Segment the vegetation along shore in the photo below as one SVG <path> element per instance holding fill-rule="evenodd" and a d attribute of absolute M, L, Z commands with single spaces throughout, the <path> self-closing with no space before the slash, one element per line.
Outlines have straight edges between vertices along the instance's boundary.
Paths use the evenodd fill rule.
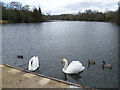
<path fill-rule="evenodd" d="M 107 11 L 107 10 L 104 12 L 100 12 L 96 10 L 89 10 L 91 9 L 86 10 L 83 12 L 79 12 L 75 14 L 65 14 L 55 15 L 51 15 L 48 13 L 47 15 L 43 14 L 41 9 L 39 6 L 38 8 L 34 7 L 33 9 L 30 9 L 30 5 L 24 5 L 23 7 L 22 3 L 14 1 L 9 3 L 0 2 L 0 8 L 2 8 L 2 16 L 1 20 L 4 20 L 0 22 L 3 23 L 4 23 L 5 20 L 5 23 L 37 23 L 45 21 L 54 20 L 61 20 L 78 21 L 96 21 L 107 22 L 111 22 L 118 23 L 119 20 L 118 19 L 119 12 L 117 11 L 120 11 L 118 7 L 118 10 L 114 11 Z"/>

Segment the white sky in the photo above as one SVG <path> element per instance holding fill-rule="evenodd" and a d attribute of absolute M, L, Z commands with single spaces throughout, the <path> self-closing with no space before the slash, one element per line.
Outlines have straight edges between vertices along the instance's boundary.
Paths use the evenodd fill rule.
<path fill-rule="evenodd" d="M 120 0 L 3 0 L 2 2 L 8 3 L 9 2 L 16 1 L 22 3 L 24 5 L 30 5 L 31 7 L 35 7 L 34 6 L 36 7 L 40 6 L 42 10 L 42 11 L 44 14 L 48 13 L 53 15 L 54 13 L 54 15 L 57 14 L 72 13 L 76 13 L 80 11 L 82 12 L 86 10 L 87 9 L 97 10 L 102 11 L 110 10 L 114 11 L 118 9 L 118 1 Z"/>

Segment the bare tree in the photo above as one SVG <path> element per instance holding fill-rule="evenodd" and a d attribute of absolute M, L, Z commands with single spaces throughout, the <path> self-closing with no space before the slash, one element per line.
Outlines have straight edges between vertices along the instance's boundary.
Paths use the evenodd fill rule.
<path fill-rule="evenodd" d="M 26 5 L 22 7 L 22 10 L 24 10 L 28 11 L 30 9 L 29 6 L 30 5 Z"/>
<path fill-rule="evenodd" d="M 11 10 L 12 9 L 14 9 L 21 10 L 22 6 L 23 5 L 19 2 L 14 1 L 10 3 Z"/>

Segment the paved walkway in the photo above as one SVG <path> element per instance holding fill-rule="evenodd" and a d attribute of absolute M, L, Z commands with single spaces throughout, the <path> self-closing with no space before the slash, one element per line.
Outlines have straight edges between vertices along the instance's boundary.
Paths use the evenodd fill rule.
<path fill-rule="evenodd" d="M 83 87 L 79 85 L 73 84 L 65 81 L 59 80 L 53 78 L 38 74 L 30 73 L 16 68 L 6 65 L 0 65 L 1 68 L 2 66 L 2 88 L 69 88 L 71 87 L 78 88 L 78 87 L 82 89 L 82 90 L 86 90 L 84 89 L 88 87 Z M 94 90 L 93 88 L 89 88 L 90 90 Z"/>

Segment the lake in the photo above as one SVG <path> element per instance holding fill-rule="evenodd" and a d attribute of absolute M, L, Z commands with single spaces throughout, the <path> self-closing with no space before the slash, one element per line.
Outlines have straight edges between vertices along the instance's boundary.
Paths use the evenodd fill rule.
<path fill-rule="evenodd" d="M 31 23 L 27 24 L 23 23 L 19 24 L 3 24 L 2 28 L 2 59 L 4 64 L 8 64 L 17 67 L 27 70 L 28 64 L 29 59 L 34 55 L 39 57 L 40 61 L 40 68 L 36 71 L 34 72 L 63 80 L 66 80 L 62 71 L 63 65 L 60 60 L 64 58 L 68 59 L 69 64 L 72 60 L 77 60 L 79 61 L 86 67 L 84 71 L 78 75 L 67 75 L 67 79 L 66 81 L 74 83 L 91 87 L 100 88 L 117 88 L 118 86 L 118 55 L 117 57 L 118 51 L 118 26 L 112 23 L 100 22 L 95 22 L 75 21 L 52 21 L 54 22 L 35 23 Z M 103 59 L 106 63 L 113 65 L 113 69 L 102 69 L 102 63 Z M 91 66 L 88 69 L 88 65 L 87 61 L 90 59 L 96 62 L 96 64 Z M 23 55 L 24 57 L 23 59 L 19 59 L 16 55 Z"/>

